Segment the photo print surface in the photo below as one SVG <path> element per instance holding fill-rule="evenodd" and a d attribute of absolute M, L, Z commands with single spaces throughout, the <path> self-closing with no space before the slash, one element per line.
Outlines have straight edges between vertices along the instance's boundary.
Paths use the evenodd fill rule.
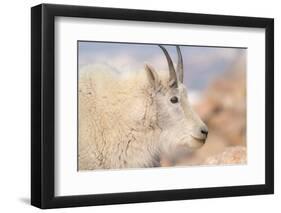
<path fill-rule="evenodd" d="M 188 45 L 154 44 L 78 41 L 77 45 L 78 63 L 78 161 L 78 171 L 106 169 L 149 168 L 156 167 L 218 165 L 222 166 L 247 163 L 246 129 L 246 77 L 247 49 L 239 47 L 219 47 Z"/>

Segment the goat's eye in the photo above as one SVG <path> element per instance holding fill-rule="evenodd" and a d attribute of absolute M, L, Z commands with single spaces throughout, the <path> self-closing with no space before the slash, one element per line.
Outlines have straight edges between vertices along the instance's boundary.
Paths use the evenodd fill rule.
<path fill-rule="evenodd" d="M 178 103 L 178 97 L 174 96 L 169 100 L 173 103 Z"/>

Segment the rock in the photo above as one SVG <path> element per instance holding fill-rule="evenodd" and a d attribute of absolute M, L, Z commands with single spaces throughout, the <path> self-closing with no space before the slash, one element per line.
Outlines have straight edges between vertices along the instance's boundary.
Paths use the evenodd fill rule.
<path fill-rule="evenodd" d="M 203 164 L 212 165 L 216 165 L 235 164 L 243 164 L 247 163 L 247 154 L 246 147 L 242 146 L 238 146 L 234 147 L 229 147 L 225 149 L 222 153 L 207 158 Z"/>

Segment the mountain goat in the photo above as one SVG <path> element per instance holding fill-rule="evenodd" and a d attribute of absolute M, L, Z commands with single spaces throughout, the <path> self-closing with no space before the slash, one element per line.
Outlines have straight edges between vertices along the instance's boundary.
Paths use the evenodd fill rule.
<path fill-rule="evenodd" d="M 171 153 L 177 147 L 183 147 L 183 149 L 193 150 L 202 146 L 207 138 L 208 130 L 206 126 L 192 109 L 188 101 L 187 90 L 183 82 L 183 61 L 181 51 L 177 45 L 177 52 L 178 60 L 177 69 L 175 69 L 172 61 L 167 51 L 163 46 L 159 45 L 163 52 L 168 63 L 169 73 L 157 72 L 151 65 L 145 65 L 145 69 L 141 72 L 132 72 L 126 75 L 118 74 L 105 67 L 99 66 L 89 66 L 80 71 L 79 78 L 79 110 L 78 163 L 79 170 L 130 168 L 152 167 L 159 166 L 159 153 Z"/>

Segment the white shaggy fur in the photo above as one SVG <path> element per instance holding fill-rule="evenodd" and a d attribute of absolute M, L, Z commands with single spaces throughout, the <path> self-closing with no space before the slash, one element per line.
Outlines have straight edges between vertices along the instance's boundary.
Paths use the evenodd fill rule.
<path fill-rule="evenodd" d="M 173 89 L 169 87 L 168 74 L 163 72 L 162 77 L 150 67 L 145 70 L 123 74 L 118 74 L 110 68 L 106 66 L 97 65 L 86 67 L 80 70 L 79 85 L 79 170 L 89 170 L 101 168 L 136 168 L 157 166 L 159 162 L 159 152 L 169 153 L 177 146 L 184 146 L 190 149 L 198 148 L 204 144 L 204 139 L 200 132 L 200 128 L 205 125 L 192 110 L 188 103 L 186 90 L 183 84 Z M 170 98 L 176 95 L 180 100 L 178 104 L 171 103 Z"/>

